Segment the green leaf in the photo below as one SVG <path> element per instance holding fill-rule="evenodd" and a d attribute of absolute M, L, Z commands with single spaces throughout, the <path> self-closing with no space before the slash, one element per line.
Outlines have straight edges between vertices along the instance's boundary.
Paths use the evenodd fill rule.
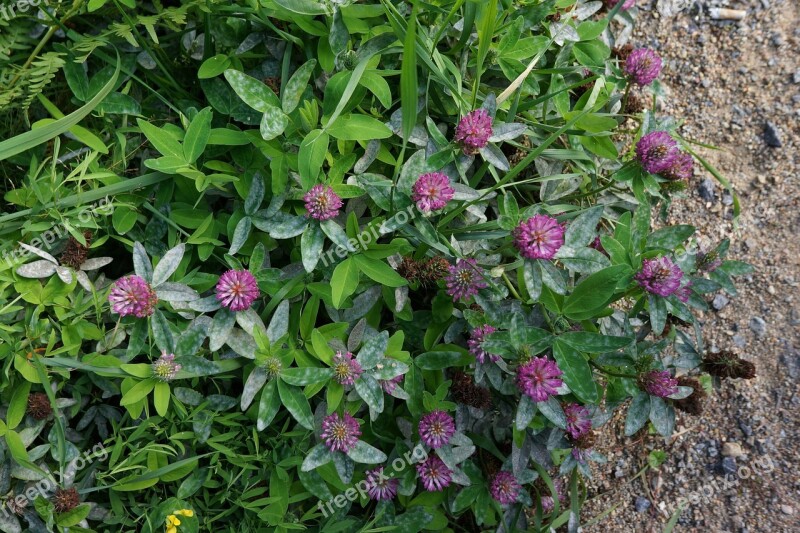
<path fill-rule="evenodd" d="M 589 151 L 603 158 L 613 160 L 617 159 L 619 155 L 616 147 L 609 136 L 581 136 L 579 139 L 580 143 Z"/>
<path fill-rule="evenodd" d="M 595 403 L 598 399 L 597 388 L 594 382 L 592 372 L 588 362 L 582 354 L 568 344 L 557 338 L 553 345 L 553 355 L 563 373 L 562 379 L 569 387 L 578 398 L 587 403 Z"/>
<path fill-rule="evenodd" d="M 515 418 L 515 426 L 517 430 L 521 431 L 528 427 L 528 426 L 535 416 L 537 411 L 537 404 L 529 396 L 522 394 L 517 410 Z"/>
<path fill-rule="evenodd" d="M 302 386 L 319 383 L 329 380 L 333 375 L 333 369 L 329 368 L 305 367 L 295 367 L 283 369 L 279 374 L 282 380 L 291 385 Z"/>
<path fill-rule="evenodd" d="M 268 427 L 276 415 L 280 407 L 280 398 L 277 389 L 277 380 L 270 380 L 263 388 L 259 404 L 257 419 L 257 430 L 262 431 Z"/>
<path fill-rule="evenodd" d="M 317 63 L 316 59 L 311 59 L 300 67 L 295 72 L 283 88 L 282 101 L 282 108 L 285 113 L 289 114 L 296 109 L 304 92 L 308 86 L 309 80 Z"/>
<path fill-rule="evenodd" d="M 174 340 L 167 320 L 161 312 L 160 310 L 156 310 L 152 316 L 151 320 L 153 339 L 157 347 L 161 350 L 170 353 L 174 353 Z"/>
<path fill-rule="evenodd" d="M 382 122 L 369 116 L 355 114 L 341 115 L 335 122 L 329 123 L 325 129 L 331 136 L 340 140 L 356 140 L 367 141 L 375 139 L 384 139 L 392 136 L 392 130 Z"/>
<path fill-rule="evenodd" d="M 154 389 L 154 403 L 156 411 L 162 417 L 166 416 L 169 406 L 171 393 L 169 385 L 164 382 L 156 382 Z"/>
<path fill-rule="evenodd" d="M 157 382 L 155 379 L 148 378 L 137 383 L 129 390 L 124 394 L 120 402 L 120 406 L 132 405 L 146 398 L 154 388 Z"/>
<path fill-rule="evenodd" d="M 322 130 L 317 129 L 308 133 L 301 143 L 297 159 L 302 188 L 306 190 L 310 189 L 315 183 L 320 172 L 327 152 L 330 138 L 328 134 Z"/>
<path fill-rule="evenodd" d="M 359 274 L 359 270 L 357 264 L 352 258 L 348 258 L 337 265 L 333 272 L 331 280 L 332 298 L 334 306 L 338 309 L 348 297 L 354 293 L 358 286 Z"/>
<path fill-rule="evenodd" d="M 403 59 L 401 66 L 400 90 L 401 94 L 402 131 L 404 144 L 408 142 L 417 120 L 418 104 L 418 94 L 416 40 L 416 33 L 417 15 L 419 6 L 414 2 L 411 15 L 408 20 L 404 42 Z"/>
<path fill-rule="evenodd" d="M 137 124 L 148 140 L 162 155 L 175 157 L 181 160 L 185 160 L 184 152 L 178 140 L 171 134 L 165 130 L 156 126 L 145 120 L 141 119 L 137 119 Z"/>
<path fill-rule="evenodd" d="M 15 429 L 23 419 L 27 409 L 29 393 L 32 384 L 26 380 L 22 380 L 19 385 L 15 388 L 8 406 L 7 415 L 7 428 L 11 430 Z"/>
<path fill-rule="evenodd" d="M 370 408 L 371 416 L 376 416 L 382 412 L 384 408 L 384 396 L 383 389 L 375 378 L 368 374 L 363 374 L 355 383 L 355 390 Z"/>
<path fill-rule="evenodd" d="M 660 248 L 672 251 L 692 236 L 695 232 L 695 227 L 690 225 L 675 225 L 662 228 L 651 233 L 647 238 L 646 243 L 648 248 Z"/>
<path fill-rule="evenodd" d="M 526 259 L 523 265 L 523 278 L 526 290 L 533 301 L 537 301 L 541 295 L 542 287 L 542 278 L 541 269 L 537 261 Z"/>
<path fill-rule="evenodd" d="M 614 294 L 619 280 L 630 274 L 631 268 L 626 265 L 616 265 L 590 275 L 577 285 L 573 291 L 566 299 L 563 310 L 564 314 L 568 317 L 577 320 L 587 319 L 595 315 L 597 311 L 605 307 Z"/>
<path fill-rule="evenodd" d="M 576 218 L 568 223 L 564 238 L 564 245 L 574 248 L 585 247 L 591 243 L 596 234 L 596 229 L 604 210 L 604 206 L 600 205 L 588 209 Z"/>
<path fill-rule="evenodd" d="M 185 253 L 185 245 L 182 243 L 167 251 L 153 270 L 152 285 L 155 287 L 167 281 L 170 277 L 177 269 Z"/>
<path fill-rule="evenodd" d="M 650 396 L 650 409 L 649 418 L 656 430 L 663 436 L 669 438 L 673 433 L 675 422 L 675 412 L 673 407 L 668 405 L 662 398 L 654 396 Z"/>
<path fill-rule="evenodd" d="M 305 15 L 320 15 L 329 14 L 328 9 L 326 8 L 324 3 L 312 0 L 274 0 L 274 3 L 294 13 Z"/>
<path fill-rule="evenodd" d="M 446 368 L 464 366 L 474 363 L 474 357 L 470 354 L 466 352 L 454 351 L 429 351 L 417 356 L 414 361 L 417 367 L 424 370 L 440 370 Z"/>
<path fill-rule="evenodd" d="M 387 458 L 386 454 L 374 447 L 362 441 L 357 441 L 356 445 L 346 453 L 354 462 L 365 464 L 377 464 L 385 462 Z"/>
<path fill-rule="evenodd" d="M 612 351 L 623 348 L 630 345 L 635 339 L 627 337 L 612 336 L 589 332 L 567 332 L 562 334 L 557 338 L 578 350 L 590 353 L 603 353 Z"/>
<path fill-rule="evenodd" d="M 281 402 L 300 425 L 309 430 L 313 430 L 313 415 L 308 400 L 304 395 L 301 390 L 283 382 L 282 380 L 278 380 L 277 386 Z"/>
<path fill-rule="evenodd" d="M 631 436 L 644 426 L 650 415 L 651 405 L 650 397 L 645 391 L 639 391 L 637 395 L 634 397 L 629 409 L 625 424 L 625 436 Z"/>
<path fill-rule="evenodd" d="M 360 270 L 367 276 L 378 283 L 385 286 L 392 287 L 399 287 L 407 285 L 407 280 L 401 276 L 387 264 L 380 260 L 369 258 L 361 254 L 352 256 Z"/>
<path fill-rule="evenodd" d="M 666 324 L 667 316 L 667 311 L 666 300 L 658 295 L 648 294 L 648 300 L 650 316 L 650 321 L 653 334 L 660 335 L 663 331 Z"/>
<path fill-rule="evenodd" d="M 210 135 L 211 129 L 212 111 L 210 107 L 206 107 L 197 114 L 192 121 L 186 131 L 183 146 L 183 150 L 186 161 L 193 163 L 201 156 L 207 145 Z"/>
<path fill-rule="evenodd" d="M 69 527 L 76 526 L 87 517 L 92 507 L 88 504 L 84 503 L 85 504 L 80 504 L 76 507 L 57 516 L 56 524 L 61 527 Z"/>
<path fill-rule="evenodd" d="M 226 54 L 218 54 L 207 59 L 203 62 L 198 70 L 198 79 L 207 79 L 215 77 L 223 73 L 231 64 L 231 60 Z"/>

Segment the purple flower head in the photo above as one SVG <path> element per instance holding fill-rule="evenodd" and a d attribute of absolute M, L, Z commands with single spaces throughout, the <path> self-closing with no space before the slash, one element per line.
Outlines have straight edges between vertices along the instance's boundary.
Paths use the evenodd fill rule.
<path fill-rule="evenodd" d="M 450 185 L 450 180 L 446 174 L 439 172 L 434 172 L 421 175 L 412 187 L 412 200 L 415 201 L 418 209 L 423 212 L 429 212 L 441 209 L 452 199 L 455 192 Z"/>
<path fill-rule="evenodd" d="M 384 468 L 379 466 L 378 468 L 366 471 L 366 480 L 369 487 L 367 491 L 370 499 L 377 501 L 386 500 L 392 500 L 396 496 L 399 483 L 399 479 L 391 478 L 383 474 Z"/>
<path fill-rule="evenodd" d="M 563 409 L 567 420 L 567 426 L 566 431 L 572 439 L 577 439 L 589 432 L 592 426 L 590 412 L 585 406 L 575 403 L 566 404 Z"/>
<path fill-rule="evenodd" d="M 387 394 L 392 394 L 395 390 L 398 384 L 399 384 L 403 381 L 404 377 L 403 375 L 399 375 L 392 378 L 385 380 L 378 380 L 383 389 Z"/>
<path fill-rule="evenodd" d="M 587 461 L 588 457 L 591 452 L 591 448 L 584 449 L 576 447 L 571 450 L 571 454 L 575 459 L 578 463 L 585 464 Z"/>
<path fill-rule="evenodd" d="M 634 277 L 638 284 L 648 292 L 664 297 L 669 296 L 677 291 L 680 287 L 683 274 L 679 266 L 666 256 L 650 259 L 644 259 L 642 268 Z"/>
<path fill-rule="evenodd" d="M 659 174 L 668 170 L 674 165 L 675 160 L 678 156 L 679 152 L 676 141 L 665 131 L 656 131 L 644 135 L 637 143 L 635 149 L 637 159 L 646 171 L 653 174 Z"/>
<path fill-rule="evenodd" d="M 659 76 L 662 66 L 662 61 L 659 55 L 655 51 L 644 48 L 640 48 L 632 51 L 625 62 L 624 71 L 633 82 L 641 86 L 645 86 L 651 83 Z"/>
<path fill-rule="evenodd" d="M 260 295 L 260 291 L 257 285 L 255 277 L 248 270 L 229 270 L 220 277 L 216 286 L 216 297 L 222 306 L 233 311 L 243 311 L 249 308 L 255 300 Z"/>
<path fill-rule="evenodd" d="M 620 11 L 625 11 L 631 8 L 636 4 L 636 0 L 606 0 L 609 9 L 611 9 L 615 6 L 622 1 L 625 1 L 620 9 Z"/>
<path fill-rule="evenodd" d="M 499 356 L 487 353 L 481 346 L 486 336 L 496 331 L 496 329 L 490 325 L 485 324 L 471 331 L 470 338 L 467 342 L 469 348 L 469 352 L 475 356 L 480 363 L 486 363 L 487 356 L 491 361 L 497 361 Z"/>
<path fill-rule="evenodd" d="M 675 293 L 676 297 L 683 303 L 687 303 L 691 295 L 691 290 L 692 282 L 688 281 L 687 283 L 678 289 Z"/>
<path fill-rule="evenodd" d="M 669 167 L 662 171 L 661 175 L 666 178 L 672 180 L 688 180 L 693 176 L 694 172 L 692 156 L 687 153 L 679 151 L 676 151 Z"/>
<path fill-rule="evenodd" d="M 455 141 L 463 145 L 464 154 L 474 154 L 487 145 L 489 139 L 493 133 L 492 126 L 492 119 L 486 110 L 481 108 L 471 112 L 461 119 L 456 128 L 455 135 Z"/>
<path fill-rule="evenodd" d="M 453 418 L 447 413 L 441 410 L 435 410 L 423 416 L 420 421 L 418 428 L 420 437 L 424 443 L 434 449 L 437 449 L 447 444 L 455 432 L 455 423 Z"/>
<path fill-rule="evenodd" d="M 152 315 L 155 309 L 158 299 L 155 292 L 149 284 L 141 277 L 134 275 L 131 275 L 118 279 L 112 286 L 108 299 L 114 312 L 118 314 L 122 317 L 132 315 L 138 318 L 143 318 Z"/>
<path fill-rule="evenodd" d="M 361 433 L 358 421 L 345 411 L 343 418 L 337 412 L 323 418 L 321 438 L 325 441 L 326 446 L 332 451 L 349 452 L 357 443 Z"/>
<path fill-rule="evenodd" d="M 510 472 L 506 471 L 499 471 L 493 476 L 490 486 L 490 490 L 492 497 L 502 505 L 507 505 L 515 502 L 519 494 L 520 486 L 514 475 Z"/>
<path fill-rule="evenodd" d="M 353 354 L 349 352 L 345 352 L 337 351 L 333 358 L 334 379 L 341 384 L 346 386 L 353 385 L 356 379 L 362 374 L 363 370 L 360 364 L 353 358 Z"/>
<path fill-rule="evenodd" d="M 161 356 L 151 365 L 154 378 L 167 383 L 174 380 L 177 374 L 182 369 L 181 365 L 174 362 L 175 355 L 163 350 Z"/>
<path fill-rule="evenodd" d="M 564 243 L 564 237 L 565 229 L 554 217 L 538 214 L 520 223 L 513 231 L 514 243 L 522 256 L 529 259 L 550 259 L 554 256 Z"/>
<path fill-rule="evenodd" d="M 328 185 L 317 184 L 310 189 L 304 196 L 305 205 L 307 212 L 307 216 L 322 221 L 334 218 L 338 215 L 339 211 L 343 204 L 341 199 Z"/>
<path fill-rule="evenodd" d="M 416 469 L 424 487 L 428 491 L 440 491 L 449 486 L 452 472 L 438 456 L 431 455 L 424 461 L 416 465 Z"/>
<path fill-rule="evenodd" d="M 554 361 L 551 361 L 544 357 L 534 357 L 519 366 L 517 370 L 517 384 L 520 390 L 534 401 L 537 402 L 545 401 L 551 396 L 556 394 L 558 388 L 562 386 L 563 382 L 559 378 L 562 374 L 562 372 Z"/>
<path fill-rule="evenodd" d="M 565 486 L 561 479 L 553 479 L 553 484 L 556 494 L 560 503 L 566 497 Z M 553 511 L 554 507 L 554 500 L 552 496 L 553 495 L 541 496 L 541 501 L 544 513 L 549 513 Z"/>
<path fill-rule="evenodd" d="M 669 371 L 665 370 L 664 371 L 652 370 L 640 376 L 640 385 L 648 394 L 659 397 L 664 398 L 671 396 L 678 392 L 678 381 L 672 377 Z"/>
<path fill-rule="evenodd" d="M 449 267 L 449 274 L 445 279 L 448 294 L 455 300 L 465 300 L 478 293 L 479 290 L 488 287 L 484 279 L 484 271 L 478 267 L 475 258 L 457 260 L 456 264 Z"/>

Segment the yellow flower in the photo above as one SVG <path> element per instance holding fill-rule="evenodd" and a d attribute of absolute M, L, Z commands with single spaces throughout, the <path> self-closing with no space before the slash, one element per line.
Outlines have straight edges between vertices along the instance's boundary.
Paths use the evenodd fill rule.
<path fill-rule="evenodd" d="M 178 533 L 177 526 L 181 525 L 181 521 L 178 519 L 177 515 L 188 517 L 193 517 L 194 513 L 193 510 L 185 509 L 180 509 L 182 510 L 177 510 L 166 518 L 166 529 L 165 533 Z"/>
<path fill-rule="evenodd" d="M 187 517 L 193 517 L 194 513 L 193 510 L 185 509 L 180 509 L 182 510 L 175 511 L 174 514 L 175 514 Z"/>

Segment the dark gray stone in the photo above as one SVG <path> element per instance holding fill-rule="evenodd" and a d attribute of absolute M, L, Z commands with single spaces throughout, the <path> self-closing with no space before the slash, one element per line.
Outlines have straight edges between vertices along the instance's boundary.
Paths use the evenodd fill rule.
<path fill-rule="evenodd" d="M 737 475 L 738 469 L 735 459 L 732 457 L 724 457 L 719 464 L 719 471 L 724 475 Z"/>
<path fill-rule="evenodd" d="M 725 295 L 720 293 L 715 296 L 712 302 L 712 307 L 718 311 L 723 309 L 730 301 Z"/>
<path fill-rule="evenodd" d="M 766 332 L 767 325 L 763 318 L 757 316 L 751 318 L 749 324 L 750 329 L 755 333 L 757 337 L 761 338 L 761 337 L 765 336 Z"/>
<path fill-rule="evenodd" d="M 764 129 L 764 139 L 767 145 L 771 147 L 782 147 L 782 144 L 780 131 L 776 125 L 771 122 L 766 122 Z"/>
<path fill-rule="evenodd" d="M 640 513 L 647 511 L 651 506 L 651 502 L 646 498 L 641 496 L 637 496 L 635 502 L 635 510 Z"/>
<path fill-rule="evenodd" d="M 699 184 L 698 189 L 698 193 L 703 200 L 707 202 L 712 202 L 716 201 L 716 184 L 710 178 L 706 178 Z"/>

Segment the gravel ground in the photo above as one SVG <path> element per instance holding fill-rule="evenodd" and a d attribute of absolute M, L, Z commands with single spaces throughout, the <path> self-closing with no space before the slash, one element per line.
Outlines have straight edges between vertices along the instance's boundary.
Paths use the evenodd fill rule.
<path fill-rule="evenodd" d="M 669 222 L 697 225 L 702 240 L 714 243 L 727 236 L 732 242 L 728 258 L 744 260 L 756 266 L 756 273 L 738 279 L 738 296 L 711 295 L 712 310 L 700 316 L 708 350 L 733 350 L 757 365 L 756 379 L 724 381 L 707 401 L 701 417 L 679 413 L 675 436 L 668 442 L 653 436 L 615 440 L 609 426 L 597 449 L 609 457 L 609 463 L 596 468 L 583 521 L 615 508 L 586 532 L 662 532 L 681 497 L 691 500 L 673 530 L 680 532 L 800 532 L 798 425 L 800 358 L 799 260 L 800 204 L 800 7 L 797 0 L 717 0 L 684 3 L 694 5 L 672 16 L 663 16 L 656 7 L 660 0 L 642 0 L 634 44 L 656 48 L 665 60 L 663 114 L 683 119 L 682 136 L 721 148 L 717 151 L 701 148 L 700 153 L 733 183 L 742 203 L 742 215 L 736 229 L 732 220 L 732 200 L 710 173 L 700 169 L 684 200 L 675 203 Z M 741 22 L 723 22 L 710 19 L 711 6 L 747 10 Z M 636 477 L 652 449 L 666 450 L 669 459 L 659 468 Z"/>

